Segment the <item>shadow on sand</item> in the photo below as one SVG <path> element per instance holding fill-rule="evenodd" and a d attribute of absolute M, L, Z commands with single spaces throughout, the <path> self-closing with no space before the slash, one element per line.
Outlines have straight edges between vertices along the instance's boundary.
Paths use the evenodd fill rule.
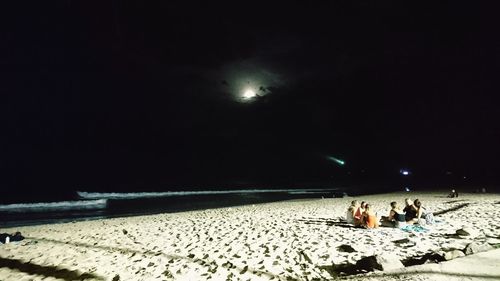
<path fill-rule="evenodd" d="M 447 209 L 435 212 L 432 214 L 435 216 L 441 215 L 450 212 L 455 211 L 462 208 L 466 207 L 470 205 L 470 203 L 465 203 L 458 205 L 454 207 Z"/>
<path fill-rule="evenodd" d="M 121 254 L 129 254 L 133 256 L 137 254 L 153 257 L 160 255 L 169 259 L 182 259 L 191 263 L 195 263 L 201 265 L 212 265 L 215 269 L 219 266 L 215 262 L 207 259 L 193 257 L 195 255 L 184 256 L 173 254 L 168 254 L 161 251 L 156 251 L 148 250 L 142 251 L 125 248 L 107 246 L 103 246 L 95 244 L 93 245 L 79 242 L 61 241 L 47 238 L 27 237 L 26 238 L 34 241 L 51 243 L 65 245 L 72 245 L 78 247 L 93 249 L 98 249 L 110 252 L 118 252 Z M 221 265 L 223 268 L 236 270 L 241 274 L 247 272 L 259 276 L 265 275 L 267 278 L 275 280 L 281 280 L 294 281 L 298 279 L 288 276 L 276 275 L 270 272 L 254 268 L 249 268 L 248 266 L 240 267 L 228 261 L 228 262 Z M 131 237 L 135 244 L 143 244 L 135 240 L 135 238 Z M 83 280 L 81 279 L 64 279 L 67 280 Z M 106 280 L 101 278 L 100 280 Z"/>
<path fill-rule="evenodd" d="M 336 219 L 338 220 L 333 219 L 319 218 L 304 218 L 300 219 L 296 219 L 296 221 L 305 223 L 306 224 L 326 225 L 329 226 L 335 226 L 347 228 L 361 228 L 359 227 L 355 227 L 354 225 L 350 224 L 345 221 L 341 219 Z"/>
<path fill-rule="evenodd" d="M 65 280 L 69 281 L 74 280 L 105 280 L 105 278 L 99 276 L 91 273 L 82 273 L 54 266 L 45 266 L 34 264 L 29 262 L 25 262 L 15 259 L 0 258 L 0 268 L 8 268 L 26 273 L 33 275 L 41 275 L 45 277 L 51 277 Z"/>
<path fill-rule="evenodd" d="M 422 269 L 412 270 L 410 269 L 407 271 L 384 272 L 380 271 L 372 272 L 371 278 L 378 278 L 382 279 L 385 277 L 397 277 L 398 279 L 405 280 L 410 276 L 414 275 L 433 274 L 444 276 L 457 277 L 461 277 L 467 280 L 475 280 L 471 278 L 476 278 L 479 280 L 500 280 L 500 275 L 477 274 L 471 273 L 455 272 L 427 269 Z M 359 262 L 355 264 L 344 264 L 320 266 L 319 268 L 327 271 L 333 277 L 344 277 L 351 276 L 350 280 L 354 280 L 358 279 L 357 274 L 362 281 L 366 276 L 359 274 L 364 274 L 374 270 L 370 266 L 366 267 L 371 263 L 361 263 Z M 428 253 L 422 256 L 415 256 L 402 260 L 403 265 L 410 268 L 413 266 L 431 263 L 435 264 L 444 262 L 444 258 L 434 253 Z"/>

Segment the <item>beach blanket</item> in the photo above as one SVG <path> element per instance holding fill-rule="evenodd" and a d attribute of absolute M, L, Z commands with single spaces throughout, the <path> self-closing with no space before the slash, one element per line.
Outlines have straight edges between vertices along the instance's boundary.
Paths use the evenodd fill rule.
<path fill-rule="evenodd" d="M 424 226 L 418 225 L 406 225 L 406 226 L 399 228 L 402 230 L 408 232 L 413 232 L 424 233 L 429 231 L 429 229 L 422 227 Z"/>

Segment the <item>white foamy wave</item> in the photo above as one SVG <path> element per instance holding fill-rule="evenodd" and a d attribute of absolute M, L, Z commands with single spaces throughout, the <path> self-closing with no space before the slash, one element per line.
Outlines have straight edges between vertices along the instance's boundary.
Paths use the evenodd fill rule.
<path fill-rule="evenodd" d="M 146 192 L 124 193 L 117 193 L 119 192 L 111 193 L 87 192 L 77 191 L 78 196 L 83 199 L 132 199 L 143 198 L 166 197 L 178 196 L 201 195 L 233 194 L 242 194 L 263 193 L 282 192 L 286 192 L 292 194 L 299 192 L 302 194 L 313 193 L 317 192 L 318 193 L 332 191 L 336 189 L 249 189 L 243 190 L 227 190 L 195 191 L 180 191 L 158 192 Z"/>
<path fill-rule="evenodd" d="M 301 195 L 306 194 L 323 194 L 326 192 L 324 191 L 290 191 L 289 194 Z"/>
<path fill-rule="evenodd" d="M 102 209 L 106 208 L 107 204 L 107 199 L 100 199 L 98 200 L 67 201 L 44 203 L 20 203 L 16 204 L 0 205 L 0 212 L 18 213 L 33 212 L 45 212 L 56 211 L 79 210 L 85 210 Z"/>

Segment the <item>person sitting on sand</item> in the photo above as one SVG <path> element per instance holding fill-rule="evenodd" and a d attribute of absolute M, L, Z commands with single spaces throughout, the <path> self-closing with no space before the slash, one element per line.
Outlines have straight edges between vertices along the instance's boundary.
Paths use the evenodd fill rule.
<path fill-rule="evenodd" d="M 351 203 L 351 204 L 347 210 L 346 215 L 346 222 L 350 224 L 355 224 L 355 212 L 356 212 L 358 208 L 357 207 L 357 200 L 353 200 Z"/>
<path fill-rule="evenodd" d="M 434 222 L 434 218 L 432 213 L 428 212 L 426 212 L 419 199 L 415 199 L 415 200 L 412 205 L 411 202 L 408 198 L 406 202 L 407 206 L 404 210 L 405 212 L 405 217 L 407 224 L 433 224 Z"/>
<path fill-rule="evenodd" d="M 458 191 L 457 193 L 455 189 L 452 189 L 450 195 L 449 193 L 448 198 L 453 198 L 458 197 Z"/>
<path fill-rule="evenodd" d="M 406 225 L 406 220 L 405 215 L 402 210 L 401 211 L 396 201 L 390 203 L 391 207 L 391 209 L 388 217 L 384 216 L 382 216 L 382 225 L 385 226 L 392 227 L 396 227 L 400 228 Z"/>
<path fill-rule="evenodd" d="M 403 210 L 403 211 L 405 214 L 405 220 L 407 224 L 411 224 L 415 223 L 415 219 L 417 216 L 417 210 L 414 205 L 413 207 L 412 201 L 408 198 L 406 198 L 405 201 L 406 206 L 405 207 Z"/>
<path fill-rule="evenodd" d="M 351 223 L 355 225 L 355 226 L 359 226 L 362 225 L 362 216 L 363 212 L 359 205 L 358 207 L 358 201 L 356 200 L 352 200 L 351 204 L 346 213 L 346 219 L 347 223 Z"/>
<path fill-rule="evenodd" d="M 395 222 L 395 227 L 401 228 L 400 227 L 406 226 L 406 219 L 405 214 L 399 207 L 397 203 L 398 202 L 393 201 L 395 202 L 391 202 L 391 208 L 392 208 L 389 215 L 389 219 Z"/>
<path fill-rule="evenodd" d="M 366 203 L 365 201 L 361 201 L 360 208 L 360 209 L 362 213 L 365 211 Z"/>
<path fill-rule="evenodd" d="M 362 218 L 363 224 L 363 226 L 367 228 L 377 228 L 379 225 L 377 217 L 375 213 L 371 210 L 371 206 L 368 204 L 365 205 L 365 210 L 363 214 L 363 220 Z"/>
<path fill-rule="evenodd" d="M 419 199 L 416 199 L 413 205 L 417 212 L 416 218 L 414 220 L 416 223 L 421 224 L 433 224 L 434 222 L 434 218 L 432 213 L 430 212 L 426 212 L 426 211 Z"/>
<path fill-rule="evenodd" d="M 357 206 L 356 210 L 354 214 L 354 225 L 358 226 L 363 225 L 363 214 L 365 210 L 364 207 L 366 202 L 362 201 L 360 206 Z M 357 204 L 357 201 L 356 202 Z"/>

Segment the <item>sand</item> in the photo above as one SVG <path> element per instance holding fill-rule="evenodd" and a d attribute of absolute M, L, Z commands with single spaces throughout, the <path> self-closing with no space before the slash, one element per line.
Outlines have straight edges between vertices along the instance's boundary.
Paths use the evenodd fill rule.
<path fill-rule="evenodd" d="M 19 242 L 0 245 L 0 280 L 226 280 L 329 280 L 338 278 L 332 270 L 336 265 L 353 264 L 363 257 L 380 254 L 390 253 L 402 260 L 440 250 L 462 249 L 474 240 L 495 244 L 500 243 L 500 194 L 460 194 L 459 198 L 447 198 L 441 193 L 395 193 L 369 196 L 289 201 L 178 213 L 152 215 L 1 229 L 0 233 L 20 231 L 27 239 Z M 452 210 L 436 217 L 443 221 L 430 227 L 427 233 L 412 233 L 393 228 L 364 229 L 347 227 L 338 220 L 343 216 L 351 200 L 355 199 L 370 202 L 379 216 L 388 214 L 390 201 L 397 201 L 403 204 L 404 197 L 419 198 L 428 209 L 435 211 Z M 472 236 L 460 237 L 452 234 L 464 227 L 475 230 Z M 339 245 L 348 245 L 355 249 L 354 253 L 339 250 Z M 412 280 L 423 280 L 417 273 L 408 278 Z M 402 244 L 392 242 L 405 238 L 410 241 Z M 389 281 L 397 277 L 383 277 Z M 454 210 L 464 204 L 469 204 Z"/>

